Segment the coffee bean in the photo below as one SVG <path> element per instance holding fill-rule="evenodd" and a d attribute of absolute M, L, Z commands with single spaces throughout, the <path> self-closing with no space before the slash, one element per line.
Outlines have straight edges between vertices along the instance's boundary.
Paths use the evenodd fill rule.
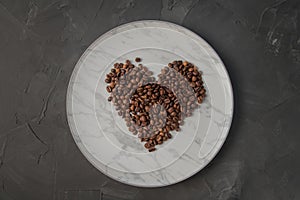
<path fill-rule="evenodd" d="M 112 92 L 112 88 L 109 86 L 106 87 L 107 92 L 111 93 Z"/>
<path fill-rule="evenodd" d="M 167 104 L 171 103 L 170 102 L 170 100 L 169 99 L 165 99 L 164 103 Z"/>
<path fill-rule="evenodd" d="M 149 106 L 145 106 L 145 111 L 148 112 L 150 111 L 150 107 Z"/>
<path fill-rule="evenodd" d="M 146 122 L 146 118 L 147 117 L 143 116 L 139 119 L 143 122 Z"/>
<path fill-rule="evenodd" d="M 156 148 L 155 147 L 151 147 L 147 150 L 150 152 L 152 152 L 156 150 Z"/>
<path fill-rule="evenodd" d="M 176 116 L 176 112 L 172 112 L 171 115 L 172 117 Z"/>
<path fill-rule="evenodd" d="M 173 106 L 172 108 L 171 106 L 168 110 L 169 113 L 172 113 L 174 110 Z"/>
<path fill-rule="evenodd" d="M 111 78 L 106 78 L 105 81 L 107 83 L 111 83 Z"/>
<path fill-rule="evenodd" d="M 156 138 L 157 142 L 158 141 L 162 140 L 162 136 L 158 135 Z"/>
<path fill-rule="evenodd" d="M 201 97 L 200 95 L 198 98 L 198 103 L 202 103 L 203 99 L 202 95 Z"/>
<path fill-rule="evenodd" d="M 141 126 L 143 127 L 147 126 L 147 122 L 145 121 L 143 122 L 141 122 Z"/>
<path fill-rule="evenodd" d="M 149 148 L 151 147 L 149 142 L 148 142 L 144 144 L 144 147 L 148 149 Z"/>

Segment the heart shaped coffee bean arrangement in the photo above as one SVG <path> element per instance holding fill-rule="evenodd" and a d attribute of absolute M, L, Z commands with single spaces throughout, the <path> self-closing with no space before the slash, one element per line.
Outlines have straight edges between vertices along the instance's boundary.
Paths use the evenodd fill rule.
<path fill-rule="evenodd" d="M 115 63 L 110 73 L 107 74 L 105 81 L 108 85 L 106 88 L 107 92 L 112 94 L 108 97 L 108 101 L 112 102 L 119 116 L 125 119 L 127 127 L 133 134 L 138 136 L 142 142 L 146 142 L 144 146 L 151 152 L 156 150 L 155 145 L 161 144 L 172 137 L 170 131 L 174 130 L 179 131 L 180 127 L 184 123 L 184 119 L 191 116 L 193 112 L 203 101 L 206 91 L 203 86 L 202 73 L 198 71 L 197 67 L 186 61 L 175 61 L 168 64 L 168 66 L 163 68 L 158 76 L 158 81 L 153 77 L 153 73 L 140 63 L 137 67 L 127 59 L 125 63 Z M 140 62 L 141 58 L 136 58 L 135 61 Z"/>

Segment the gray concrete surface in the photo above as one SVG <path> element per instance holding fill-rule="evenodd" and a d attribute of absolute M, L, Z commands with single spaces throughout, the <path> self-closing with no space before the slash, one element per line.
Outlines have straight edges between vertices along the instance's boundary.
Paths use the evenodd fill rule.
<path fill-rule="evenodd" d="M 0 0 L 0 194 L 0 200 L 130 200 L 134 199 L 211 200 L 300 200 L 300 118 L 300 1 L 294 0 L 154 0 L 60 0 L 56 1 L 44 0 Z M 74 143 L 67 124 L 65 103 L 67 86 L 71 73 L 78 58 L 91 43 L 102 34 L 118 25 L 140 19 L 157 19 L 174 22 L 190 29 L 206 39 L 216 50 L 224 61 L 233 83 L 235 99 L 235 113 L 233 123 L 228 138 L 219 154 L 205 169 L 186 181 L 167 187 L 152 189 L 138 188 L 125 185 L 112 180 L 99 172 L 85 159 Z"/>

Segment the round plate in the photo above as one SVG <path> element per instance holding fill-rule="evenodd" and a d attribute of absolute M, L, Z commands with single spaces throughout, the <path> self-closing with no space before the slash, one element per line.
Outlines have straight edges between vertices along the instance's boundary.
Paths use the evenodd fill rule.
<path fill-rule="evenodd" d="M 226 138 L 231 124 L 233 112 L 233 99 L 231 83 L 224 65 L 212 47 L 200 37 L 187 29 L 171 23 L 159 21 L 137 21 L 114 28 L 97 39 L 83 54 L 76 65 L 71 77 L 67 94 L 67 115 L 70 128 L 75 141 L 81 151 L 90 162 L 103 173 L 114 179 L 127 184 L 144 187 L 154 187 L 170 185 L 186 179 L 201 170 L 210 162 L 220 149 Z M 127 59 L 134 60 L 135 57 L 141 57 L 143 65 L 147 66 L 155 75 L 159 74 L 162 67 L 175 60 L 186 60 L 196 65 L 203 73 L 203 79 L 207 93 L 205 100 L 192 116 L 186 119 L 184 124 L 179 132 L 172 132 L 173 138 L 157 146 L 158 150 L 150 153 L 145 149 L 139 139 L 127 130 L 124 120 L 118 116 L 111 103 L 106 100 L 109 95 L 106 91 L 105 77 L 115 62 L 123 62 Z"/>

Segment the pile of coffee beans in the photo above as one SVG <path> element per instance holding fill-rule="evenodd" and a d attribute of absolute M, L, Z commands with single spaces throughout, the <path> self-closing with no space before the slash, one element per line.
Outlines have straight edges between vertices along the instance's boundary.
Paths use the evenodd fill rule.
<path fill-rule="evenodd" d="M 107 92 L 111 93 L 115 87 L 116 86 L 116 82 L 124 75 L 126 75 L 124 74 L 135 67 L 133 66 L 129 60 L 128 61 L 127 59 L 125 64 L 121 63 L 116 63 L 114 64 L 114 68 L 111 69 L 111 72 L 106 75 L 106 76 L 105 82 L 110 84 L 106 87 Z M 112 98 L 110 96 L 109 100 L 110 102 Z"/>
<path fill-rule="evenodd" d="M 106 88 L 111 95 L 107 99 L 112 102 L 119 116 L 125 119 L 127 127 L 133 134 L 138 136 L 142 142 L 146 142 L 144 146 L 151 152 L 156 150 L 155 145 L 161 144 L 173 136 L 169 132 L 174 130 L 179 131 L 185 117 L 189 117 L 198 106 L 197 102 L 202 103 L 206 92 L 204 88 L 201 75 L 196 66 L 188 62 L 176 61 L 168 64 L 168 67 L 164 67 L 158 77 L 158 81 L 153 77 L 153 73 L 140 63 L 137 67 L 128 60 L 124 63 L 115 63 L 114 66 L 106 76 L 105 82 L 108 84 Z M 141 58 L 136 58 L 135 61 L 140 62 Z"/>
<path fill-rule="evenodd" d="M 197 67 L 190 63 L 186 62 L 179 61 L 175 61 L 168 64 L 168 67 L 165 67 L 161 70 L 161 74 L 158 75 L 158 84 L 165 86 L 172 90 L 176 95 L 179 101 L 181 108 L 181 114 L 183 119 L 186 117 L 190 117 L 195 109 L 201 104 L 205 96 L 206 92 L 203 85 L 202 76 L 201 72 L 198 71 Z"/>
<path fill-rule="evenodd" d="M 187 80 L 188 80 L 189 84 L 193 89 L 197 97 L 197 100 L 200 105 L 202 103 L 205 96 L 206 91 L 204 88 L 202 78 L 202 73 L 198 71 L 197 67 L 193 65 L 193 64 L 186 61 L 182 62 L 183 61 L 175 61 L 173 62 L 168 64 L 168 67 L 173 69 L 177 71 L 180 74 Z"/>
<path fill-rule="evenodd" d="M 178 101 L 176 97 L 173 92 L 169 89 L 156 83 L 150 83 L 137 88 L 137 89 L 131 98 L 130 104 L 130 115 L 133 122 L 137 125 L 143 127 L 148 127 L 145 129 L 141 129 L 138 136 L 142 141 L 146 141 L 145 147 L 151 151 L 155 150 L 154 146 L 157 144 L 162 144 L 166 140 L 171 137 L 170 131 L 175 130 L 179 130 L 180 110 L 180 106 Z M 151 110 L 151 107 L 155 105 L 155 109 Z M 152 111 L 150 116 L 150 110 Z"/>

